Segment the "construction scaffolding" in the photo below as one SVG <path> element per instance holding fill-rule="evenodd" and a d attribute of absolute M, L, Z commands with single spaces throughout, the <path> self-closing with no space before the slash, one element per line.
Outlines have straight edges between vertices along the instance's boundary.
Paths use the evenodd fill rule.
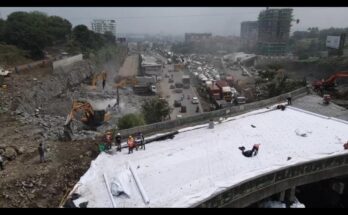
<path fill-rule="evenodd" d="M 287 43 L 289 39 L 291 23 L 293 18 L 292 13 L 293 9 L 268 9 L 260 12 L 258 19 L 258 48 L 259 54 L 264 55 L 284 55 L 287 50 Z"/>

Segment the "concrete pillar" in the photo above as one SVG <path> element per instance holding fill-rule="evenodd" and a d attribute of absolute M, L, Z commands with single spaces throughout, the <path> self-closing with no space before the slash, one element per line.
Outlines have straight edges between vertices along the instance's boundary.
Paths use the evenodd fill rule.
<path fill-rule="evenodd" d="M 280 202 L 284 202 L 285 198 L 285 191 L 283 191 L 279 193 L 279 200 Z"/>
<path fill-rule="evenodd" d="M 289 200 L 291 203 L 295 202 L 295 195 L 296 187 L 291 187 L 293 188 L 289 189 Z"/>
<path fill-rule="evenodd" d="M 284 190 L 285 196 L 284 201 L 285 203 L 287 208 L 289 208 L 292 203 L 295 202 L 295 193 L 296 187 L 293 187 L 289 189 L 285 191 Z"/>

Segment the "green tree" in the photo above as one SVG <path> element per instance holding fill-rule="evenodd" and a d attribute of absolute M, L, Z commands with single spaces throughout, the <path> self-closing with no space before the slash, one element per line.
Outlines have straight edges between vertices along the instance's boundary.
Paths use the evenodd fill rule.
<path fill-rule="evenodd" d="M 145 121 L 149 124 L 158 122 L 162 121 L 167 118 L 170 114 L 172 110 L 167 101 L 163 99 L 161 99 L 157 97 L 157 98 L 150 99 L 145 101 L 142 106 L 142 112 L 144 116 Z"/>
<path fill-rule="evenodd" d="M 98 50 L 104 47 L 106 43 L 104 38 L 103 35 L 95 33 L 96 32 L 91 31 L 84 25 L 78 25 L 73 29 L 72 34 L 72 38 L 79 46 L 84 55 L 87 56 L 92 52 L 96 50 Z"/>
<path fill-rule="evenodd" d="M 115 43 L 116 39 L 116 37 L 111 33 L 113 32 L 107 31 L 106 31 L 103 36 L 104 36 L 105 40 L 107 43 L 111 43 L 111 44 Z"/>
<path fill-rule="evenodd" d="M 43 50 L 45 47 L 50 46 L 57 41 L 65 41 L 67 37 L 70 33 L 71 28 L 71 24 L 66 20 L 56 16 L 49 17 L 44 13 L 36 11 L 30 13 L 26 12 L 15 12 L 10 14 L 7 19 L 4 25 L 3 29 L 2 40 L 8 44 L 14 45 L 25 50 L 28 50 L 32 58 L 37 59 L 44 57 Z M 1 28 L 1 22 L 0 24 L 0 30 Z"/>
<path fill-rule="evenodd" d="M 48 23 L 47 33 L 50 35 L 51 35 L 53 41 L 60 42 L 64 42 L 66 41 L 68 36 L 71 32 L 72 27 L 71 23 L 67 20 L 57 16 L 50 16 L 47 21 Z"/>
<path fill-rule="evenodd" d="M 145 124 L 143 116 L 140 114 L 127 114 L 119 119 L 117 125 L 119 129 L 126 129 L 134 127 L 143 125 Z"/>

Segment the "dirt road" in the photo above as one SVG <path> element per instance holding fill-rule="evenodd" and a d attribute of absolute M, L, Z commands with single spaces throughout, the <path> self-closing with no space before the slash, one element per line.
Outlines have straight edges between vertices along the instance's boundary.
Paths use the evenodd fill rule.
<path fill-rule="evenodd" d="M 120 69 L 118 75 L 124 77 L 130 76 L 134 76 L 138 75 L 139 57 L 138 55 L 132 55 L 127 57 L 123 65 Z"/>

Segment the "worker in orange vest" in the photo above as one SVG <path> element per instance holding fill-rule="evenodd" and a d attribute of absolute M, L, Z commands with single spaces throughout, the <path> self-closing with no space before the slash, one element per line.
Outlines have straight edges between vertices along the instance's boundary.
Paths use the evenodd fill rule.
<path fill-rule="evenodd" d="M 134 138 L 131 136 L 129 136 L 127 142 L 129 150 L 128 154 L 133 153 L 133 150 L 135 146 Z"/>

